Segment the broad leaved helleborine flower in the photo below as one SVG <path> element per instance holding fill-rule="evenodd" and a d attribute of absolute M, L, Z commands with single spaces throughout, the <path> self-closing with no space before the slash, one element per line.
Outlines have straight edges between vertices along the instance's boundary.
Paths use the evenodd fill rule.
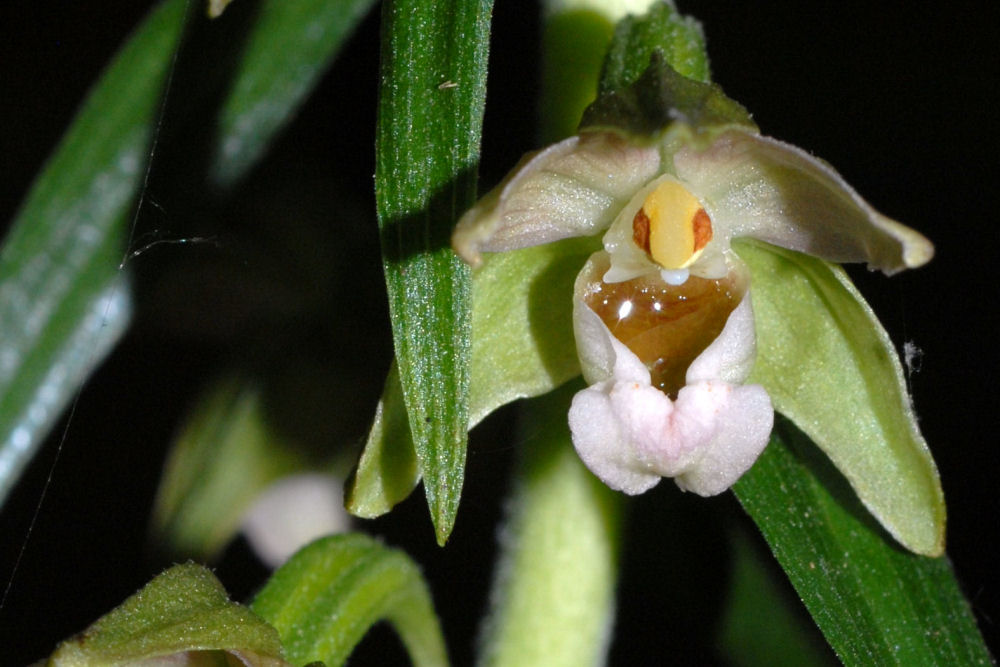
<path fill-rule="evenodd" d="M 711 104 L 699 105 L 700 119 L 680 106 L 666 108 L 660 128 L 639 134 L 615 127 L 598 113 L 594 127 L 525 158 L 505 180 L 461 218 L 452 240 L 457 253 L 475 266 L 482 252 L 502 252 L 576 236 L 603 234 L 603 249 L 591 255 L 574 285 L 574 333 L 583 374 L 589 386 L 575 396 L 568 417 L 574 445 L 585 464 L 610 487 L 635 495 L 650 489 L 663 477 L 672 477 L 681 488 L 706 496 L 727 490 L 754 462 L 767 443 L 773 422 L 773 406 L 763 386 L 745 384 L 755 359 L 755 328 L 751 297 L 752 276 L 731 247 L 732 239 L 747 237 L 839 262 L 863 262 L 888 274 L 928 262 L 934 249 L 923 236 L 873 210 L 831 167 L 798 148 L 760 135 L 748 118 L 734 122 L 704 117 Z M 702 101 L 721 94 L 716 87 L 682 80 L 689 99 L 692 85 Z"/>

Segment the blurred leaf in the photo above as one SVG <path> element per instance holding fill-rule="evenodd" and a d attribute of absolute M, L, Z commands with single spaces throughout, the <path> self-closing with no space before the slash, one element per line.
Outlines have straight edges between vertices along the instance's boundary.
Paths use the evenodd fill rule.
<path fill-rule="evenodd" d="M 479 665 L 505 666 L 542 665 L 548 667 L 604 664 L 606 660 L 614 612 L 623 498 L 590 474 L 573 449 L 566 419 L 569 403 L 582 383 L 574 383 L 529 403 L 522 425 L 521 461 L 515 477 L 516 485 L 507 502 L 505 523 L 499 534 L 501 554 L 496 564 L 490 598 L 492 606 L 481 631 Z"/>
<path fill-rule="evenodd" d="M 332 62 L 354 29 L 374 4 L 374 0 L 263 0 L 259 5 L 229 92 L 219 111 L 217 139 L 210 174 L 215 182 L 224 186 L 231 185 L 240 178 L 257 162 L 281 128 L 290 120 Z"/>
<path fill-rule="evenodd" d="M 184 23 L 186 1 L 170 0 L 154 10 L 119 53 L 90 94 L 60 144 L 31 189 L 0 252 L 0 499 L 1 503 L 51 427 L 91 369 L 101 361 L 127 327 L 131 312 L 130 288 L 118 268 L 125 249 L 125 235 L 148 158 L 152 124 L 156 117 L 165 79 Z"/>
<path fill-rule="evenodd" d="M 191 563 L 170 568 L 78 636 L 63 643 L 50 658 L 49 664 L 58 666 L 137 665 L 146 660 L 171 656 L 176 660 L 186 656 L 187 662 L 173 662 L 169 664 L 210 664 L 210 656 L 176 655 L 188 652 L 227 651 L 247 665 L 270 666 L 288 665 L 281 657 L 282 650 L 278 633 L 247 608 L 229 601 L 225 590 L 208 569 Z"/>
<path fill-rule="evenodd" d="M 599 238 L 577 238 L 516 251 L 485 256 L 484 264 L 473 273 L 473 337 L 469 399 L 469 429 L 502 405 L 520 398 L 541 395 L 580 374 L 572 330 L 572 283 L 587 257 L 599 246 Z M 413 444 L 394 367 L 391 371 L 363 454 L 353 478 L 348 482 L 347 509 L 357 516 L 372 518 L 383 514 L 407 497 L 420 479 L 414 463 Z"/>
<path fill-rule="evenodd" d="M 798 667 L 836 665 L 837 661 L 803 608 L 801 603 L 772 561 L 770 570 L 764 560 L 770 556 L 766 549 L 755 549 L 746 530 L 733 530 L 733 560 L 729 598 L 721 621 L 718 643 L 729 665 L 736 667 Z"/>
<path fill-rule="evenodd" d="M 376 197 L 392 326 L 402 390 L 418 461 L 438 542 L 443 545 L 451 531 L 461 495 L 467 439 L 471 293 L 468 268 L 452 253 L 448 239 L 455 220 L 472 202 L 476 193 L 476 172 L 484 104 L 491 1 L 392 0 L 383 5 L 382 75 L 376 142 Z"/>
<path fill-rule="evenodd" d="M 198 403 L 198 407 L 183 427 L 166 464 L 154 507 L 152 529 L 155 543 L 170 553 L 210 560 L 214 559 L 239 530 L 246 512 L 260 491 L 276 479 L 303 468 L 305 462 L 265 423 L 259 389 L 235 377 L 212 387 Z"/>
<path fill-rule="evenodd" d="M 770 547 L 815 620 L 842 661 L 849 665 L 990 665 L 991 659 L 947 559 L 919 556 L 897 548 L 873 520 L 840 475 L 810 441 L 787 420 L 778 420 L 770 445 L 751 470 L 733 487 L 737 497 L 761 530 Z"/>
<path fill-rule="evenodd" d="M 918 553 L 938 556 L 944 552 L 945 505 L 936 467 L 919 430 L 905 384 L 902 369 L 890 338 L 841 268 L 807 255 L 758 243 L 740 242 L 736 250 L 751 269 L 753 303 L 757 328 L 757 362 L 749 381 L 763 384 L 778 411 L 794 421 L 829 457 L 851 484 L 863 503 L 899 542 Z"/>
<path fill-rule="evenodd" d="M 390 622 L 399 634 L 414 664 L 420 667 L 444 665 L 448 663 L 444 642 L 428 589 L 416 564 L 404 553 L 387 547 L 363 534 L 344 534 L 319 540 L 301 550 L 274 574 L 254 600 L 251 608 L 277 628 L 282 637 L 288 658 L 297 665 L 320 660 L 330 667 L 344 664 L 353 649 L 372 625 L 381 620 Z"/>

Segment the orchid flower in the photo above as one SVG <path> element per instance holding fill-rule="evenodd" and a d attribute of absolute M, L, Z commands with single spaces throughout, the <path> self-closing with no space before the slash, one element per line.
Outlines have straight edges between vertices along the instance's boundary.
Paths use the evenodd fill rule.
<path fill-rule="evenodd" d="M 774 419 L 771 401 L 763 386 L 745 383 L 754 365 L 756 336 L 752 302 L 752 275 L 731 247 L 734 239 L 746 237 L 838 262 L 863 262 L 888 274 L 925 264 L 934 248 L 922 235 L 876 212 L 826 163 L 791 145 L 761 135 L 740 106 L 724 97 L 717 87 L 686 79 L 656 59 L 630 95 L 614 94 L 599 100 L 585 115 L 583 132 L 524 158 L 504 180 L 462 217 L 452 238 L 455 250 L 474 267 L 481 261 L 480 252 L 502 252 L 579 236 L 602 235 L 602 247 L 583 265 L 574 286 L 573 321 L 578 357 L 588 387 L 575 394 L 568 419 L 574 445 L 586 466 L 610 487 L 634 495 L 650 489 L 663 477 L 673 477 L 680 488 L 708 497 L 728 489 L 751 466 L 767 444 Z"/>

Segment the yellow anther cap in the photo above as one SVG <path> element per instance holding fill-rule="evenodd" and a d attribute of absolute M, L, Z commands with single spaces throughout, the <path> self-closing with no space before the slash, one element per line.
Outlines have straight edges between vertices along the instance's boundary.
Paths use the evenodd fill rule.
<path fill-rule="evenodd" d="M 646 197 L 642 207 L 633 219 L 633 240 L 657 263 L 665 269 L 682 269 L 692 264 L 712 237 L 711 221 L 698 200 L 678 182 L 668 180 L 662 183 Z"/>

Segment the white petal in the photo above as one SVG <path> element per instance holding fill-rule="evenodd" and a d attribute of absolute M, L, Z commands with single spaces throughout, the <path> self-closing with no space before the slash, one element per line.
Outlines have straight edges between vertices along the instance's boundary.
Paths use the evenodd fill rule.
<path fill-rule="evenodd" d="M 587 388 L 574 397 L 569 414 L 569 422 L 574 445 L 586 466 L 608 486 L 631 495 L 642 493 L 656 484 L 660 477 L 673 477 L 680 488 L 705 496 L 715 495 L 729 488 L 749 469 L 767 444 L 773 423 L 773 409 L 766 391 L 758 385 L 736 386 L 727 383 L 707 381 L 685 386 L 674 401 L 647 383 L 607 381 Z"/>
<path fill-rule="evenodd" d="M 731 130 L 722 135 L 707 149 L 701 152 L 689 147 L 682 148 L 673 156 L 677 175 L 705 205 L 717 237 L 731 238 L 747 236 L 838 262 L 867 262 L 871 268 L 890 274 L 927 263 L 933 254 L 933 246 L 922 235 L 878 213 L 853 190 L 834 169 L 795 146 L 745 131 Z"/>
<path fill-rule="evenodd" d="M 769 396 L 761 385 L 736 386 L 724 383 L 700 382 L 682 389 L 678 397 L 678 410 L 697 410 L 705 414 L 711 412 L 714 419 L 714 432 L 701 446 L 702 455 L 699 461 L 682 474 L 676 476 L 675 481 L 680 488 L 704 496 L 717 495 L 732 486 L 754 463 L 768 443 L 773 424 L 774 411 Z M 692 407 L 680 406 L 690 400 Z"/>
<path fill-rule="evenodd" d="M 332 476 L 320 474 L 303 474 L 287 477 L 277 481 L 260 494 L 245 516 L 242 528 L 248 541 L 260 559 L 270 567 L 278 567 L 301 547 L 322 536 L 347 530 L 351 522 L 343 506 L 343 491 L 340 482 Z"/>
<path fill-rule="evenodd" d="M 570 237 L 591 235 L 605 229 L 637 190 L 655 176 L 661 164 L 657 147 L 635 146 L 616 134 L 604 132 L 592 132 L 570 138 L 524 158 L 499 186 L 484 197 L 460 219 L 451 241 L 459 255 L 474 265 L 478 264 L 481 251 L 498 252 L 542 244 Z"/>
<path fill-rule="evenodd" d="M 662 476 L 643 467 L 622 431 L 623 424 L 614 412 L 608 392 L 599 384 L 579 392 L 574 396 L 569 413 L 569 423 L 575 448 L 582 461 L 595 475 L 611 488 L 633 495 L 643 493 L 657 484 Z"/>

